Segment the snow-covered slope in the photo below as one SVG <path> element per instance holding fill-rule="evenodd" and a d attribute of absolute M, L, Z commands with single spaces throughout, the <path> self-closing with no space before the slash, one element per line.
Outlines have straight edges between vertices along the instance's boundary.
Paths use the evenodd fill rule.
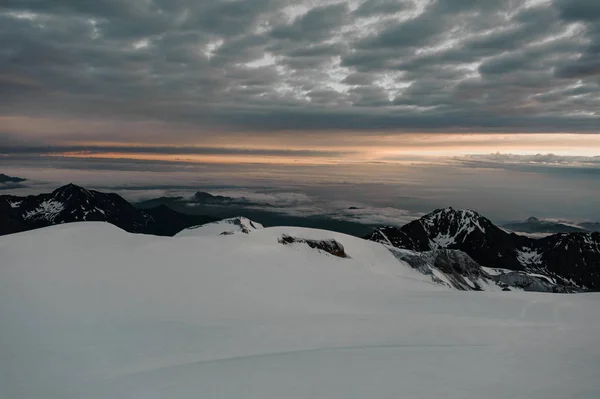
<path fill-rule="evenodd" d="M 556 295 L 515 292 L 458 292 L 431 283 L 428 277 L 398 261 L 383 245 L 340 234 L 300 228 L 264 228 L 245 234 L 169 238 L 131 234 L 105 223 L 74 223 L 0 237 L 0 397 L 4 399 L 197 398 L 410 398 L 414 399 L 463 398 L 595 399 L 600 396 L 598 360 L 600 356 L 600 294 Z M 348 257 L 337 257 L 300 241 L 284 245 L 278 241 L 284 235 L 314 242 L 331 239 L 343 246 Z"/>
<path fill-rule="evenodd" d="M 236 217 L 232 218 L 226 219 L 210 223 L 187 228 L 175 235 L 179 237 L 192 236 L 204 236 L 227 235 L 231 235 L 237 233 L 242 233 L 247 234 L 255 230 L 262 229 L 264 225 L 252 221 L 245 217 Z"/>

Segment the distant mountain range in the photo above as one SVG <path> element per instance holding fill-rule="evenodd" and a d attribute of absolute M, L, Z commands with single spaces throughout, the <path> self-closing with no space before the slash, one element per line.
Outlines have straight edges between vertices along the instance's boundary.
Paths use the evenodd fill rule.
<path fill-rule="evenodd" d="M 400 228 L 386 227 L 377 229 L 365 238 L 396 248 L 400 248 L 422 253 L 443 249 L 458 250 L 467 254 L 479 264 L 486 267 L 541 274 L 557 281 L 557 285 L 564 287 L 575 286 L 596 291 L 600 290 L 600 232 L 583 232 L 561 233 L 537 239 L 510 233 L 494 225 L 490 220 L 471 210 L 457 210 L 450 208 L 437 210 Z"/>
<path fill-rule="evenodd" d="M 17 177 L 13 177 L 0 173 L 0 183 L 19 183 L 24 181 L 27 179 Z"/>
<path fill-rule="evenodd" d="M 138 209 L 117 194 L 88 190 L 73 184 L 69 184 L 55 190 L 51 193 L 22 197 L 10 195 L 0 195 L 0 235 L 7 234 L 64 223 L 83 221 L 104 221 L 115 225 L 129 232 L 167 236 L 171 236 L 187 227 L 214 221 L 212 217 L 200 215 L 189 215 L 175 211 L 163 205 L 144 210 Z"/>
<path fill-rule="evenodd" d="M 488 219 L 474 211 L 445 208 L 435 211 L 399 228 L 389 226 L 376 228 L 364 238 L 386 245 L 397 258 L 426 273 L 441 272 L 449 284 L 459 289 L 477 289 L 481 281 L 493 280 L 498 284 L 538 291 L 569 292 L 583 290 L 600 291 L 600 233 L 583 231 L 560 233 L 537 239 L 509 232 L 495 225 Z M 115 225 L 129 232 L 167 236 L 172 236 L 186 228 L 220 220 L 220 215 L 191 215 L 171 209 L 166 203 L 185 204 L 190 200 L 179 197 L 165 197 L 141 203 L 138 208 L 116 194 L 100 192 L 69 184 L 50 193 L 23 197 L 8 195 L 0 196 L 0 235 L 24 231 L 52 225 L 82 221 L 104 221 Z M 198 192 L 191 200 L 201 203 L 221 204 L 235 199 Z M 529 219 L 529 224 L 537 224 L 537 220 Z M 241 222 L 229 224 L 234 226 L 245 224 Z M 315 226 L 320 229 L 331 230 L 323 226 Z"/>
<path fill-rule="evenodd" d="M 235 217 L 242 215 L 250 219 L 259 221 L 266 226 L 293 226 L 314 228 L 335 231 L 362 237 L 378 226 L 355 221 L 335 219 L 326 215 L 304 215 L 298 216 L 290 215 L 287 208 L 262 201 L 258 202 L 250 198 L 215 195 L 200 191 L 189 197 L 175 196 L 166 196 L 134 203 L 137 208 L 144 209 L 152 208 L 161 205 L 165 205 L 172 209 L 183 213 L 194 214 L 206 214 L 219 219 L 223 219 Z"/>
<path fill-rule="evenodd" d="M 536 235 L 547 235 L 559 233 L 581 232 L 596 231 L 600 231 L 600 223 L 591 222 L 575 223 L 567 221 L 558 220 L 549 220 L 539 219 L 535 217 L 531 217 L 523 222 L 513 223 L 503 225 L 502 227 L 513 232 L 518 233 Z"/>
<path fill-rule="evenodd" d="M 0 173 L 0 190 L 8 190 L 12 189 L 25 187 L 26 186 L 22 183 L 27 180 L 26 179 L 18 177 L 9 176 L 5 174 Z"/>

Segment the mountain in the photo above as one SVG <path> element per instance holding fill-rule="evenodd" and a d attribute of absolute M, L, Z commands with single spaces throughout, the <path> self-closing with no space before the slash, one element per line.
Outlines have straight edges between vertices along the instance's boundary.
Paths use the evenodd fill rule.
<path fill-rule="evenodd" d="M 541 239 L 534 239 L 507 232 L 493 224 L 490 220 L 471 210 L 456 210 L 451 207 L 437 210 L 400 228 L 388 227 L 377 229 L 365 238 L 396 248 L 402 248 L 418 252 L 434 251 L 441 248 L 463 251 L 484 267 L 504 269 L 541 274 L 552 279 L 568 290 L 574 285 L 583 289 L 600 290 L 600 233 L 568 233 L 552 235 Z"/>
<path fill-rule="evenodd" d="M 214 221 L 214 217 L 202 215 L 192 215 L 178 212 L 164 205 L 159 205 L 155 207 L 141 211 L 136 208 L 137 213 L 138 212 L 144 213 L 150 216 L 152 221 L 139 231 L 140 233 L 157 235 L 160 236 L 173 236 L 183 230 L 191 226 L 197 226 Z"/>
<path fill-rule="evenodd" d="M 144 209 L 156 206 L 162 204 L 175 208 L 178 206 L 192 207 L 206 205 L 231 206 L 236 205 L 240 206 L 257 205 L 270 207 L 270 204 L 260 203 L 255 203 L 245 197 L 237 198 L 212 194 L 200 191 L 189 197 L 176 196 L 174 197 L 161 197 L 143 201 L 141 201 L 135 204 L 138 208 Z"/>
<path fill-rule="evenodd" d="M 189 214 L 210 215 L 216 219 L 234 218 L 242 215 L 253 220 L 259 220 L 265 227 L 272 226 L 296 226 L 335 231 L 362 237 L 372 231 L 378 225 L 371 225 L 349 220 L 337 220 L 328 214 L 318 215 L 290 215 L 286 206 L 278 206 L 262 201 L 256 201 L 249 198 L 224 196 L 198 191 L 193 195 L 185 197 L 179 196 L 167 196 L 146 200 L 132 204 L 140 209 L 148 209 L 161 205 L 165 205 L 172 209 L 182 213 Z"/>
<path fill-rule="evenodd" d="M 416 251 L 428 251 L 440 248 L 455 249 L 461 250 L 467 253 L 480 264 L 495 267 L 518 270 L 523 268 L 514 251 L 515 245 L 530 242 L 527 238 L 507 233 L 493 224 L 490 220 L 471 210 L 457 210 L 451 208 L 437 209 L 433 212 L 407 224 L 400 228 L 388 227 L 377 229 L 366 238 L 383 243 L 388 243 L 396 247 L 410 249 Z"/>
<path fill-rule="evenodd" d="M 558 234 L 534 241 L 529 252 L 522 251 L 521 254 L 527 254 L 524 260 L 527 269 L 532 270 L 546 271 L 579 285 L 595 291 L 600 291 L 600 233 L 595 231 L 590 233 L 568 233 Z"/>
<path fill-rule="evenodd" d="M 0 183 L 19 183 L 24 181 L 27 179 L 17 177 L 13 177 L 0 173 Z"/>
<path fill-rule="evenodd" d="M 59 224 L 84 221 L 104 221 L 115 225 L 129 232 L 159 235 L 172 235 L 187 227 L 212 221 L 210 217 L 198 215 L 186 215 L 172 210 L 165 206 L 160 206 L 145 210 L 139 210 L 117 194 L 100 192 L 83 188 L 73 184 L 69 184 L 55 190 L 51 193 L 32 196 L 22 197 L 7 195 L 0 196 L 0 234 L 9 234 Z"/>
<path fill-rule="evenodd" d="M 481 285 L 497 292 L 460 292 L 437 283 L 392 255 L 383 245 L 330 231 L 283 227 L 257 229 L 245 234 L 170 238 L 128 233 L 107 223 L 84 222 L 67 224 L 0 237 L 0 307 L 2 364 L 0 376 L 0 398 L 9 399 L 195 398 L 318 398 L 339 399 L 407 397 L 416 399 L 513 398 L 542 399 L 599 398 L 598 373 L 600 317 L 600 294 L 542 295 L 525 292 L 501 292 L 498 286 Z M 336 256 L 309 244 L 317 241 L 343 247 L 346 256 Z M 293 236 L 293 243 L 279 242 Z"/>
<path fill-rule="evenodd" d="M 581 232 L 585 232 L 589 230 L 581 225 L 575 225 L 571 223 L 563 221 L 546 220 L 542 220 L 535 217 L 531 217 L 523 222 L 506 224 L 502 226 L 502 227 L 518 234 L 547 234 L 547 235 L 560 233 Z"/>
<path fill-rule="evenodd" d="M 21 183 L 27 180 L 23 178 L 9 176 L 5 174 L 0 173 L 0 190 L 8 190 L 12 189 L 25 187 L 26 186 Z"/>

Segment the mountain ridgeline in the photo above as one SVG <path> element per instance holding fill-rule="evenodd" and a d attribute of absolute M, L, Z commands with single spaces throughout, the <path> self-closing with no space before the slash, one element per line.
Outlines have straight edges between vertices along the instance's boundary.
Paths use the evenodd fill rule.
<path fill-rule="evenodd" d="M 459 250 L 467 254 L 479 264 L 486 267 L 541 274 L 559 282 L 564 286 L 573 286 L 596 291 L 600 290 L 600 232 L 584 232 L 562 233 L 535 239 L 507 232 L 496 226 L 488 219 L 471 210 L 456 210 L 451 207 L 437 210 L 400 228 L 384 227 L 377 229 L 365 238 L 393 247 L 419 252 L 433 251 L 441 249 Z"/>
<path fill-rule="evenodd" d="M 68 184 L 57 189 L 51 193 L 22 197 L 10 195 L 0 195 L 0 235 L 9 234 L 59 224 L 82 221 L 104 221 L 115 225 L 129 232 L 167 236 L 171 236 L 187 227 L 214 221 L 211 217 L 199 215 L 189 215 L 174 211 L 165 206 L 157 206 L 153 208 L 141 210 L 136 208 L 119 195 L 112 193 L 104 193 L 83 188 L 73 184 Z"/>
<path fill-rule="evenodd" d="M 577 224 L 568 221 L 554 220 L 545 220 L 534 217 L 530 217 L 523 222 L 506 224 L 501 227 L 520 234 L 543 234 L 547 235 L 560 233 L 581 232 L 598 231 L 598 227 L 592 222 L 584 222 Z"/>
<path fill-rule="evenodd" d="M 437 280 L 458 289 L 480 289 L 482 282 L 492 282 L 497 285 L 528 290 L 553 292 L 600 291 L 600 232 L 582 232 L 560 233 L 536 239 L 509 232 L 494 225 L 490 220 L 471 210 L 458 210 L 444 207 L 400 227 L 383 227 L 375 229 L 366 239 L 384 244 L 397 258 Z M 189 227 L 202 225 L 222 219 L 214 216 L 192 215 L 176 211 L 158 201 L 146 203 L 144 208 L 136 207 L 117 194 L 100 192 L 69 184 L 50 193 L 23 197 L 8 195 L 0 195 L 0 235 L 9 234 L 59 224 L 82 221 L 104 221 L 115 225 L 129 232 L 167 236 L 172 236 Z M 211 230 L 215 225 L 207 225 L 201 229 L 188 229 L 184 234 L 194 234 L 198 231 Z M 229 201 L 229 198 L 209 197 L 210 201 Z"/>

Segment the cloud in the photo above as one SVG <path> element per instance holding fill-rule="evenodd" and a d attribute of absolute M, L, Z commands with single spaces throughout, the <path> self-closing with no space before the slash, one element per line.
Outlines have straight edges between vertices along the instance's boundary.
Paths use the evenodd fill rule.
<path fill-rule="evenodd" d="M 354 221 L 359 223 L 378 226 L 383 225 L 387 225 L 399 227 L 422 216 L 422 214 L 392 207 L 377 207 L 367 206 L 363 204 L 356 204 L 346 207 L 340 207 L 332 211 L 329 215 L 332 219 L 350 221 Z"/>
<path fill-rule="evenodd" d="M 327 131 L 332 135 L 354 131 L 386 131 L 391 133 L 432 131 L 509 132 L 596 132 L 600 119 L 600 33 L 598 1 L 590 0 L 557 0 L 546 2 L 500 1 L 403 1 L 369 0 L 363 1 L 213 0 L 97 1 L 93 2 L 5 0 L 0 7 L 0 38 L 5 44 L 0 52 L 0 110 L 3 115 L 37 120 L 50 116 L 67 120 L 105 119 L 114 122 L 112 134 L 67 126 L 52 138 L 71 142 L 76 135 L 87 141 L 126 140 L 129 125 L 142 121 L 162 128 L 144 134 L 159 142 L 199 142 L 205 135 L 218 133 L 232 139 L 259 132 L 276 136 L 282 131 Z M 47 138 L 29 127 L 34 140 L 42 144 Z M 0 141 L 10 135 L 0 131 Z"/>
<path fill-rule="evenodd" d="M 19 183 L 11 182 L 0 182 L 0 191 L 5 190 L 13 190 L 21 188 L 25 188 L 28 186 L 27 185 Z"/>
<path fill-rule="evenodd" d="M 596 79 L 596 83 L 600 82 L 600 3 L 590 0 L 572 0 L 574 1 L 556 0 L 556 6 L 564 20 L 579 24 L 585 27 L 585 33 L 586 45 L 583 50 L 579 53 L 574 62 L 569 62 L 556 69 L 555 74 L 556 77 L 566 79 Z"/>
<path fill-rule="evenodd" d="M 239 155 L 272 156 L 315 157 L 336 157 L 352 154 L 352 151 L 303 150 L 285 149 L 251 148 L 203 147 L 153 146 L 129 146 L 125 145 L 119 146 L 94 145 L 90 146 L 45 146 L 41 147 L 33 146 L 4 146 L 0 145 L 0 154 L 8 155 L 29 154 L 70 154 L 91 155 L 107 153 L 116 154 L 147 154 L 170 155 Z"/>
<path fill-rule="evenodd" d="M 413 8 L 413 4 L 409 2 L 400 1 L 396 0 L 366 0 L 360 4 L 357 8 L 354 13 L 356 16 L 363 17 L 369 17 L 375 15 L 387 14 L 396 13 L 403 11 L 408 10 Z"/>
<path fill-rule="evenodd" d="M 600 210 L 600 187 L 597 183 L 600 176 L 597 157 L 562 157 L 558 155 L 513 155 L 501 154 L 475 156 L 438 162 L 413 164 L 379 163 L 336 166 L 326 165 L 226 164 L 193 164 L 182 162 L 160 162 L 156 161 L 54 158 L 30 154 L 2 157 L 3 173 L 28 179 L 27 188 L 4 190 L 5 194 L 25 195 L 46 192 L 69 182 L 104 191 L 115 191 L 129 199 L 144 199 L 166 195 L 190 195 L 198 191 L 248 198 L 257 211 L 265 209 L 300 218 L 323 215 L 330 220 L 360 221 L 365 224 L 401 224 L 433 209 L 449 206 L 474 209 L 497 222 L 525 219 L 530 216 L 596 220 Z M 463 144 L 458 135 L 455 143 Z"/>
<path fill-rule="evenodd" d="M 463 157 L 458 157 L 454 158 L 454 162 L 459 164 L 464 167 L 473 168 L 502 169 L 511 171 L 536 173 L 569 177 L 576 179 L 587 178 L 597 179 L 600 175 L 600 156 L 591 157 L 581 156 L 566 156 L 549 153 L 547 154 L 521 155 L 497 153 L 482 155 L 470 155 Z"/>
<path fill-rule="evenodd" d="M 345 24 L 348 13 L 348 8 L 346 4 L 342 3 L 316 7 L 311 9 L 301 16 L 298 17 L 289 24 L 285 25 L 280 25 L 271 30 L 270 36 L 279 39 L 284 39 L 304 41 L 316 41 L 330 38 L 333 32 Z"/>
<path fill-rule="evenodd" d="M 247 190 L 223 189 L 221 190 L 208 190 L 211 194 L 224 196 L 232 201 L 222 203 L 221 206 L 242 206 L 247 209 L 262 210 L 300 217 L 317 217 L 327 219 L 352 222 L 369 225 L 386 225 L 401 226 L 421 216 L 422 214 L 387 206 L 379 207 L 362 203 L 336 200 L 332 201 L 316 196 L 312 196 L 298 192 L 281 192 L 271 189 L 267 192 L 259 192 Z"/>
<path fill-rule="evenodd" d="M 523 155 L 500 153 L 491 153 L 493 154 L 473 155 L 455 158 L 465 162 L 473 161 L 474 162 L 484 162 L 505 164 L 554 165 L 559 166 L 596 167 L 600 167 L 600 156 L 589 157 L 583 156 L 571 156 L 559 155 L 550 153 L 546 154 Z"/>

